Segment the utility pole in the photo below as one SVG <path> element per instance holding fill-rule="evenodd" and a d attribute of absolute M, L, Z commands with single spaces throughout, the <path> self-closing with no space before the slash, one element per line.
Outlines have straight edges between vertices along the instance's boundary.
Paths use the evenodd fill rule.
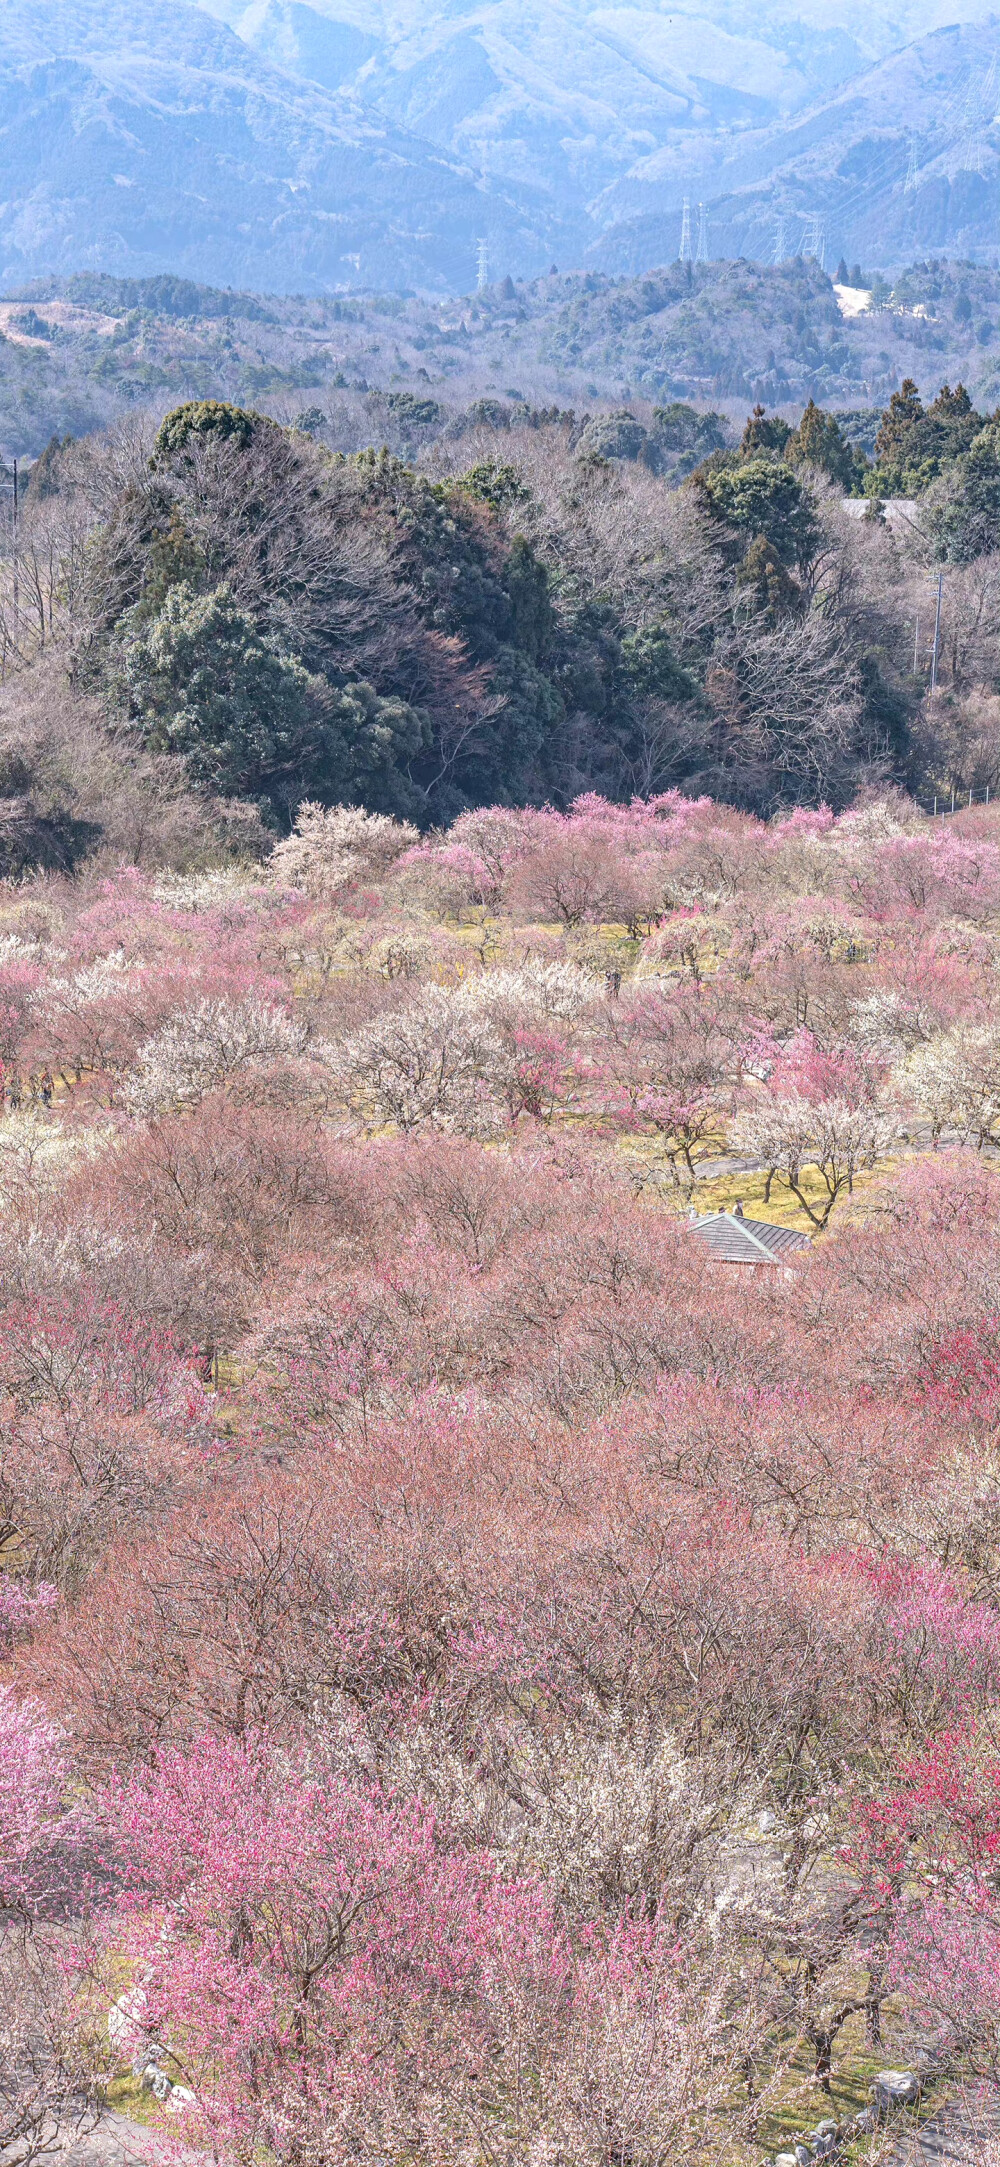
<path fill-rule="evenodd" d="M 915 621 L 914 654 L 913 671 L 915 677 L 918 673 L 919 667 L 919 628 L 920 620 L 918 611 Z"/>
<path fill-rule="evenodd" d="M 478 243 L 477 262 L 477 290 L 481 293 L 487 289 L 489 282 L 489 261 L 488 244 L 486 238 L 481 238 Z"/>
<path fill-rule="evenodd" d="M 698 203 L 698 237 L 696 259 L 697 263 L 707 263 L 709 259 L 708 254 L 707 229 L 706 209 L 704 203 Z"/>
<path fill-rule="evenodd" d="M 13 464 L 13 608 L 15 627 L 15 638 L 19 646 L 19 490 L 18 461 L 14 457 Z"/>
<path fill-rule="evenodd" d="M 689 197 L 685 195 L 683 199 L 681 233 L 679 253 L 679 261 L 686 264 L 691 262 L 692 258 L 690 203 Z"/>
<path fill-rule="evenodd" d="M 931 691 L 936 690 L 938 678 L 938 666 L 943 585 L 943 572 L 939 572 L 937 579 L 937 585 L 934 638 L 931 678 Z"/>

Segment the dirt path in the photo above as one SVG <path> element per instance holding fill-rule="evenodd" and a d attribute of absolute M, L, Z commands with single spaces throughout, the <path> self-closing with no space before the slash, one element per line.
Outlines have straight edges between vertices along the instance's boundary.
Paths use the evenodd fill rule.
<path fill-rule="evenodd" d="M 889 2155 L 888 2167 L 971 2167 L 982 2167 L 985 2142 L 1000 2143 L 1000 2100 L 994 2095 L 981 2100 L 971 2096 L 949 2100 L 919 2130 L 902 2137 Z"/>
<path fill-rule="evenodd" d="M 49 2156 L 60 2167 L 165 2167 L 168 2160 L 173 2163 L 180 2157 L 184 2167 L 203 2167 L 202 2155 L 191 2153 L 179 2155 L 174 2144 L 170 2143 L 170 2133 L 148 2127 L 112 2110 L 103 2114 L 95 2128 L 82 2136 L 68 2132 L 63 2147 Z"/>
<path fill-rule="evenodd" d="M 982 2101 L 958 2098 L 947 2101 L 920 2129 L 901 2135 L 886 2158 L 885 2167 L 983 2167 L 985 2140 L 1000 2143 L 1000 2101 L 995 2097 Z M 65 2148 L 51 2156 L 62 2167 L 168 2167 L 175 2167 L 178 2155 L 164 2134 L 110 2111 L 93 2131 L 83 2137 L 67 2137 Z M 184 2167 L 207 2167 L 200 2154 L 185 2154 Z"/>

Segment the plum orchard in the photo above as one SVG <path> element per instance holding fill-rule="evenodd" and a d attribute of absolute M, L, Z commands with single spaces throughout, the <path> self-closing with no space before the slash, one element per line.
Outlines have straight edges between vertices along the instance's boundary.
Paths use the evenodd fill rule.
<path fill-rule="evenodd" d="M 752 2163 L 922 2038 L 953 2068 L 1000 2076 L 995 1972 L 1000 1664 L 1000 1185 L 993 1167 L 1000 1040 L 1000 822 L 984 810 L 934 824 L 898 796 L 769 822 L 674 793 L 623 807 L 586 797 L 568 813 L 483 809 L 426 838 L 386 817 L 308 807 L 263 871 L 38 879 L 0 892 L 3 1250 L 0 1259 L 0 1874 L 0 2090 L 25 2156 L 92 2103 L 116 2053 L 159 2054 L 186 2143 L 276 2159 Z M 818 1236 L 788 1271 L 715 1269 L 686 1222 L 710 1161 L 735 1150 L 760 1208 Z M 109 2046 L 107 2013 L 125 1997 L 136 2038 Z"/>

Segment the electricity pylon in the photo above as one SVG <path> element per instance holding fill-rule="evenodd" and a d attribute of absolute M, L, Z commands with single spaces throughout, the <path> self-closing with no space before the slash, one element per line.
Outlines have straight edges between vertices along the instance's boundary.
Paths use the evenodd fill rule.
<path fill-rule="evenodd" d="M 692 258 L 690 203 L 689 199 L 686 194 L 683 199 L 681 233 L 679 253 L 679 261 L 683 263 L 690 263 Z"/>
<path fill-rule="evenodd" d="M 819 216 L 810 213 L 803 238 L 801 250 L 803 257 L 812 257 L 822 270 L 825 266 L 825 239 L 823 223 Z"/>

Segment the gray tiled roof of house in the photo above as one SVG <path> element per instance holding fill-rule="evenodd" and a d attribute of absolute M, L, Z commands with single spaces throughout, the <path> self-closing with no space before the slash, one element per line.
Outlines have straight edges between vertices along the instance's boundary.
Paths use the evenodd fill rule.
<path fill-rule="evenodd" d="M 739 1214 L 722 1211 L 690 1219 L 690 1231 L 700 1237 L 717 1260 L 741 1264 L 779 1264 L 786 1254 L 809 1246 L 808 1237 L 802 1233 L 776 1225 L 747 1218 Z"/>

